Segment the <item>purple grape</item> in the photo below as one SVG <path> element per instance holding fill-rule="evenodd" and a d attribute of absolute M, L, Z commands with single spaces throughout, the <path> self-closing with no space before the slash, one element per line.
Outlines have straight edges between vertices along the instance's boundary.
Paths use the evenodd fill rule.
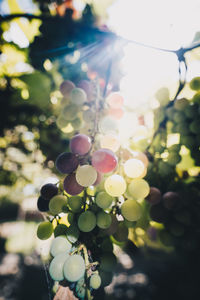
<path fill-rule="evenodd" d="M 68 80 L 65 80 L 65 82 L 64 80 L 60 86 L 60 90 L 62 94 L 66 97 L 69 96 L 70 93 L 72 89 L 76 88 L 75 87 L 74 83 Z"/>
<path fill-rule="evenodd" d="M 151 187 L 150 190 L 150 191 L 149 195 L 145 198 L 149 203 L 153 205 L 158 204 L 161 200 L 161 194 L 160 190 L 155 187 Z"/>
<path fill-rule="evenodd" d="M 78 83 L 77 87 L 78 87 L 84 90 L 87 96 L 89 102 L 90 101 L 91 101 L 93 97 L 94 90 L 91 82 L 86 80 L 82 80 Z"/>
<path fill-rule="evenodd" d="M 77 134 L 71 139 L 70 144 L 70 148 L 72 153 L 80 155 L 84 155 L 88 153 L 91 147 L 91 142 L 90 138 L 86 135 L 82 134 Z"/>
<path fill-rule="evenodd" d="M 69 175 L 65 178 L 63 186 L 64 186 L 64 189 L 68 194 L 73 195 L 77 195 L 81 193 L 83 191 L 84 187 L 78 184 L 76 180 L 75 174 L 73 173 Z"/>
<path fill-rule="evenodd" d="M 55 164 L 56 164 L 56 167 L 59 172 L 64 174 L 68 174 L 72 172 L 78 168 L 79 163 L 78 159 L 75 154 L 66 152 L 62 153 L 57 157 Z"/>
<path fill-rule="evenodd" d="M 113 152 L 111 150 L 107 149 L 101 149 L 96 151 L 95 151 L 92 156 L 92 164 L 93 166 L 98 172 L 103 173 L 108 173 L 112 171 L 116 168 L 117 164 L 117 158 Z"/>
<path fill-rule="evenodd" d="M 164 207 L 170 210 L 176 210 L 179 206 L 181 202 L 180 196 L 175 192 L 170 191 L 168 192 L 163 195 L 163 203 Z"/>
<path fill-rule="evenodd" d="M 49 210 L 49 200 L 45 199 L 41 196 L 40 196 L 37 201 L 37 206 L 39 211 L 44 212 Z"/>
<path fill-rule="evenodd" d="M 162 223 L 166 221 L 167 217 L 168 216 L 166 211 L 162 204 L 161 203 L 157 203 L 159 204 L 153 205 L 151 206 L 150 211 L 150 216 L 153 221 L 160 223 Z"/>
<path fill-rule="evenodd" d="M 42 197 L 48 200 L 49 200 L 54 196 L 58 194 L 58 189 L 56 185 L 54 184 L 49 183 L 44 185 L 43 185 L 40 191 Z"/>

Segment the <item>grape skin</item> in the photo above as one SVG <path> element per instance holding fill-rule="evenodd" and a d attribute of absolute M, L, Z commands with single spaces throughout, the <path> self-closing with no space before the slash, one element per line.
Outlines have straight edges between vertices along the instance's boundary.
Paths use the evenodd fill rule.
<path fill-rule="evenodd" d="M 109 228 L 110 224 L 111 226 L 112 220 L 111 216 L 103 211 L 102 211 L 98 213 L 97 216 L 97 226 L 100 228 L 105 229 Z"/>
<path fill-rule="evenodd" d="M 69 146 L 72 153 L 80 155 L 84 155 L 88 153 L 91 148 L 91 140 L 87 135 L 81 134 L 77 134 L 70 140 L 70 144 Z"/>
<path fill-rule="evenodd" d="M 63 174 L 68 174 L 72 172 L 77 169 L 79 163 L 78 159 L 75 154 L 66 152 L 62 153 L 57 157 L 55 164 L 58 171 Z"/>
<path fill-rule="evenodd" d="M 95 151 L 92 156 L 92 164 L 93 166 L 98 172 L 103 173 L 108 173 L 112 171 L 116 168 L 117 164 L 117 158 L 113 152 L 111 150 L 102 148 L 102 149 Z"/>
<path fill-rule="evenodd" d="M 73 173 L 69 175 L 65 178 L 64 183 L 64 190 L 69 194 L 73 196 L 77 195 L 81 193 L 83 191 L 84 187 L 78 184 L 76 180 L 75 174 Z"/>
<path fill-rule="evenodd" d="M 94 213 L 90 211 L 87 211 L 83 213 L 79 216 L 78 221 L 78 226 L 81 231 L 85 232 L 89 232 L 93 230 L 95 228 L 96 224 L 96 217 Z"/>
<path fill-rule="evenodd" d="M 101 283 L 101 277 L 97 274 L 95 274 L 91 276 L 90 279 L 90 287 L 94 289 L 98 289 L 100 287 Z"/>
<path fill-rule="evenodd" d="M 46 221 L 41 223 L 40 223 L 37 229 L 37 235 L 39 239 L 44 240 L 48 239 L 52 234 L 53 232 L 53 228 L 52 223 L 48 222 L 50 221 Z"/>
<path fill-rule="evenodd" d="M 110 196 L 117 197 L 123 195 L 126 190 L 126 182 L 123 177 L 117 174 L 115 174 L 110 176 L 105 180 L 104 187 L 106 191 Z"/>
<path fill-rule="evenodd" d="M 50 212 L 54 215 L 56 215 L 62 212 L 62 208 L 67 204 L 67 199 L 66 197 L 61 195 L 56 195 L 58 196 L 54 196 L 50 201 L 49 204 L 49 208 Z"/>
<path fill-rule="evenodd" d="M 122 215 L 129 221 L 136 221 L 140 218 L 142 214 L 142 210 L 140 205 L 135 201 L 131 199 L 128 199 L 130 200 L 126 200 L 122 205 L 121 210 Z"/>
<path fill-rule="evenodd" d="M 79 166 L 76 172 L 76 179 L 78 183 L 82 186 L 86 187 L 90 186 L 94 184 L 97 178 L 97 173 L 95 169 L 92 166 L 88 165 L 81 165 L 83 166 Z"/>
<path fill-rule="evenodd" d="M 58 189 L 55 184 L 48 183 L 48 184 L 43 185 L 40 192 L 42 197 L 45 199 L 50 200 L 53 196 L 57 195 L 58 191 Z"/>
<path fill-rule="evenodd" d="M 67 239 L 65 236 L 59 236 L 57 237 L 53 240 L 51 244 L 50 251 L 51 255 L 55 257 L 57 255 L 60 253 L 64 252 L 69 253 L 69 252 L 71 249 L 71 244 Z"/>
<path fill-rule="evenodd" d="M 61 253 L 60 253 L 54 257 L 50 264 L 49 269 L 49 273 L 52 279 L 56 281 L 60 281 L 64 279 L 63 268 L 65 262 L 69 256 L 69 254 L 65 252 Z"/>
<path fill-rule="evenodd" d="M 99 192 L 96 196 L 96 203 L 100 208 L 105 209 L 110 207 L 114 199 L 112 198 L 114 197 L 112 197 L 105 192 L 103 191 L 101 192 Z"/>
<path fill-rule="evenodd" d="M 71 255 L 73 256 L 69 256 L 65 262 L 63 270 L 64 270 L 64 276 L 68 281 L 73 282 L 77 281 L 84 276 L 85 270 L 85 264 L 83 259 L 81 255 Z"/>

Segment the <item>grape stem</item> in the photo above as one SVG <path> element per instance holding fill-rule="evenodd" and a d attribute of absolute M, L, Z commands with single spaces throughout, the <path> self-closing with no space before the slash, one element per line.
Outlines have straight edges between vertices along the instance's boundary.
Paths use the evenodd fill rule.
<path fill-rule="evenodd" d="M 87 249 L 85 245 L 81 245 L 83 246 L 83 251 L 86 267 L 86 269 L 89 269 L 90 263 L 89 261 Z M 90 292 L 90 290 L 87 286 L 87 298 L 88 300 L 92 300 L 93 298 L 93 297 Z M 85 274 L 87 274 L 87 278 L 89 278 L 88 273 Z"/>

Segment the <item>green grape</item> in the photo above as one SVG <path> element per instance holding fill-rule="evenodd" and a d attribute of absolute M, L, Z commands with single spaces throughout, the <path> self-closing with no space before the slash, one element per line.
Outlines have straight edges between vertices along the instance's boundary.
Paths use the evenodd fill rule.
<path fill-rule="evenodd" d="M 95 228 L 96 224 L 96 217 L 94 213 L 90 211 L 86 211 L 84 212 L 79 216 L 78 221 L 78 226 L 81 231 L 85 232 L 89 232 L 93 230 Z"/>
<path fill-rule="evenodd" d="M 182 123 L 176 124 L 176 132 L 177 132 L 184 135 L 184 134 L 188 134 L 189 132 L 188 124 L 184 122 L 180 122 Z"/>
<path fill-rule="evenodd" d="M 112 220 L 111 216 L 103 211 L 99 211 L 101 212 L 98 212 L 96 217 L 97 219 L 97 226 L 102 229 L 106 229 L 109 228 L 112 222 Z"/>
<path fill-rule="evenodd" d="M 145 169 L 144 163 L 141 160 L 133 158 L 128 160 L 124 163 L 124 172 L 128 177 L 133 178 L 137 178 L 141 176 L 144 173 Z"/>
<path fill-rule="evenodd" d="M 70 282 L 75 282 L 77 281 L 84 276 L 85 272 L 85 264 L 84 260 L 81 255 L 70 255 L 65 262 L 63 270 L 64 272 L 64 277 Z"/>
<path fill-rule="evenodd" d="M 46 240 L 47 239 L 52 235 L 53 231 L 53 226 L 51 222 L 47 221 L 40 223 L 37 229 L 37 237 L 42 240 Z"/>
<path fill-rule="evenodd" d="M 126 218 L 124 221 L 124 225 L 128 228 L 134 228 L 136 226 L 136 222 L 134 221 L 128 221 Z"/>
<path fill-rule="evenodd" d="M 85 103 L 87 99 L 87 96 L 84 90 L 80 88 L 73 88 L 75 89 L 71 90 L 70 94 L 69 98 L 70 96 L 71 101 L 75 104 L 79 106 L 83 105 L 84 101 Z"/>
<path fill-rule="evenodd" d="M 65 252 L 62 252 L 55 256 L 51 262 L 49 268 L 49 273 L 52 279 L 56 281 L 60 281 L 64 280 L 63 267 L 66 260 L 69 256 L 69 254 Z"/>
<path fill-rule="evenodd" d="M 67 202 L 67 200 L 66 196 L 61 195 L 57 195 L 52 198 L 51 199 L 49 203 L 49 208 L 50 212 L 54 215 L 56 215 L 62 212 L 63 211 L 63 207 L 66 206 Z"/>
<path fill-rule="evenodd" d="M 127 241 L 128 237 L 128 229 L 125 225 L 124 222 L 119 222 L 119 224 L 117 230 L 113 235 L 114 239 L 119 242 L 123 242 Z"/>
<path fill-rule="evenodd" d="M 109 208 L 111 205 L 114 199 L 114 198 L 110 196 L 110 195 L 103 191 L 99 192 L 96 196 L 96 200 L 95 198 L 96 203 L 100 208 L 105 209 Z"/>
<path fill-rule="evenodd" d="M 200 120 L 199 119 L 195 119 L 189 126 L 190 131 L 195 134 L 198 134 L 200 129 Z"/>
<path fill-rule="evenodd" d="M 117 262 L 116 258 L 114 254 L 109 252 L 105 252 L 101 257 L 100 260 L 100 269 L 107 272 L 112 271 L 113 271 L 116 266 Z"/>
<path fill-rule="evenodd" d="M 158 163 L 158 171 L 160 175 L 160 176 L 165 177 L 172 173 L 173 169 L 172 168 L 169 164 L 165 162 L 160 160 Z"/>
<path fill-rule="evenodd" d="M 178 164 L 181 160 L 181 156 L 177 153 L 173 151 L 169 153 L 167 160 L 168 164 L 171 164 L 169 165 L 174 166 Z"/>
<path fill-rule="evenodd" d="M 83 278 L 79 279 L 76 285 L 76 290 L 75 288 L 76 293 L 80 300 L 81 299 L 85 299 L 86 289 L 85 280 L 86 279 Z"/>
<path fill-rule="evenodd" d="M 71 226 L 67 228 L 66 236 L 70 243 L 74 243 L 78 240 L 80 233 L 80 232 L 76 225 L 75 224 L 71 224 L 73 225 L 69 225 Z"/>
<path fill-rule="evenodd" d="M 76 172 L 76 181 L 82 186 L 86 187 L 90 186 L 94 184 L 97 178 L 97 172 L 93 166 L 89 165 L 81 165 L 83 166 L 79 166 Z"/>
<path fill-rule="evenodd" d="M 128 220 L 129 221 L 136 221 L 140 218 L 142 213 L 142 209 L 140 205 L 134 200 L 130 199 L 128 199 L 122 204 L 121 208 L 121 212 L 124 218 Z"/>
<path fill-rule="evenodd" d="M 60 128 L 61 129 L 66 127 L 69 123 L 69 121 L 65 119 L 62 115 L 59 115 L 56 121 L 56 123 L 59 129 Z"/>
<path fill-rule="evenodd" d="M 191 119 L 195 118 L 198 114 L 198 106 L 195 104 L 191 105 L 190 105 L 187 107 L 186 108 L 184 111 L 185 114 L 187 118 L 191 118 Z"/>
<path fill-rule="evenodd" d="M 183 111 L 183 113 L 185 109 L 189 106 L 189 102 L 188 99 L 184 98 L 180 98 L 182 99 L 176 99 L 175 103 L 174 104 L 174 108 L 179 111 Z"/>
<path fill-rule="evenodd" d="M 168 104 L 169 100 L 169 89 L 165 87 L 162 88 L 161 88 L 156 92 L 155 96 L 158 101 L 159 101 L 161 106 L 166 106 Z"/>
<path fill-rule="evenodd" d="M 190 83 L 190 88 L 193 90 L 197 90 L 195 91 L 200 90 L 200 77 L 196 77 L 192 79 Z"/>
<path fill-rule="evenodd" d="M 50 251 L 51 255 L 55 257 L 57 255 L 62 252 L 64 252 L 69 253 L 71 249 L 72 245 L 71 244 L 67 239 L 65 236 L 59 236 L 57 237 L 53 240 L 51 244 Z"/>
<path fill-rule="evenodd" d="M 128 187 L 128 191 L 132 197 L 136 200 L 139 199 L 143 199 L 149 194 L 150 190 L 149 184 L 143 179 L 133 179 L 129 185 Z"/>
<path fill-rule="evenodd" d="M 126 190 L 126 182 L 123 177 L 117 174 L 115 174 L 106 178 L 104 185 L 105 189 L 105 190 L 110 196 L 117 197 L 122 195 Z"/>
<path fill-rule="evenodd" d="M 93 274 L 90 278 L 90 287 L 94 289 L 98 289 L 101 285 L 101 277 L 97 274 Z"/>
<path fill-rule="evenodd" d="M 81 207 L 83 206 L 83 199 L 79 196 L 73 196 L 68 199 L 68 204 L 70 208 L 73 211 L 71 212 L 77 213 L 81 211 Z"/>
<path fill-rule="evenodd" d="M 99 274 L 101 278 L 101 284 L 103 287 L 107 286 L 112 282 L 112 278 L 113 278 L 112 272 L 106 272 L 102 270 L 101 271 L 100 269 Z"/>
<path fill-rule="evenodd" d="M 180 111 L 176 111 L 174 114 L 173 119 L 176 123 L 184 122 L 185 121 L 185 117 L 184 113 Z"/>
<path fill-rule="evenodd" d="M 109 251 L 112 252 L 113 250 L 113 245 L 110 239 L 111 238 L 105 238 L 101 244 L 101 248 L 105 253 L 106 251 L 109 252 Z"/>
<path fill-rule="evenodd" d="M 67 226 L 63 224 L 59 224 L 55 227 L 54 232 L 54 236 L 56 237 L 62 235 L 66 235 L 67 230 Z"/>
<path fill-rule="evenodd" d="M 75 119 L 76 119 L 77 114 L 79 110 L 79 107 L 74 104 L 71 104 L 64 106 L 62 110 L 61 114 L 66 120 L 71 121 Z"/>
<path fill-rule="evenodd" d="M 200 104 L 200 92 L 197 93 L 193 96 L 192 101 L 195 103 Z"/>
<path fill-rule="evenodd" d="M 67 219 L 70 225 L 71 224 L 74 222 L 74 213 L 69 212 L 67 215 Z"/>
<path fill-rule="evenodd" d="M 72 119 L 71 124 L 74 129 L 75 130 L 79 130 L 81 127 L 82 129 L 83 123 L 80 118 L 77 118 L 73 120 Z"/>

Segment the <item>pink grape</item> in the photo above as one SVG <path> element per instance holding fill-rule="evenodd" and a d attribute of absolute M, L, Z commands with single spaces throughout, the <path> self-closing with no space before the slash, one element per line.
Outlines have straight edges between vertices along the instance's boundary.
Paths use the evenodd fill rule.
<path fill-rule="evenodd" d="M 55 164 L 58 171 L 64 174 L 68 174 L 72 172 L 77 169 L 79 163 L 78 159 L 75 154 L 66 152 L 62 153 L 57 157 Z"/>
<path fill-rule="evenodd" d="M 116 108 L 117 109 L 122 107 L 124 100 L 121 94 L 117 92 L 113 92 L 115 93 L 112 93 L 108 96 L 107 101 L 109 105 L 113 108 Z"/>
<path fill-rule="evenodd" d="M 69 175 L 65 178 L 63 185 L 64 186 L 64 190 L 69 194 L 75 196 L 73 195 L 77 195 L 79 194 L 83 191 L 84 187 L 78 184 L 76 180 L 75 174 L 73 173 Z"/>
<path fill-rule="evenodd" d="M 112 171 L 116 168 L 117 164 L 117 158 L 113 152 L 111 150 L 107 149 L 101 149 L 96 151 L 95 151 L 92 156 L 92 164 L 93 166 L 98 172 L 103 173 L 108 173 Z"/>
<path fill-rule="evenodd" d="M 70 144 L 70 148 L 72 153 L 80 155 L 84 155 L 88 153 L 91 147 L 91 140 L 87 135 L 81 134 L 77 134 L 71 139 Z"/>
<path fill-rule="evenodd" d="M 64 80 L 60 86 L 60 90 L 62 94 L 66 97 L 69 96 L 70 93 L 72 89 L 76 88 L 75 87 L 74 83 L 68 80 L 65 80 L 65 82 Z"/>
<path fill-rule="evenodd" d="M 108 110 L 108 114 L 114 118 L 114 119 L 119 120 L 123 117 L 124 113 L 123 109 L 121 108 L 114 108 L 112 107 Z"/>
<path fill-rule="evenodd" d="M 93 185 L 95 186 L 99 184 L 99 182 L 100 184 L 103 178 L 103 174 L 102 174 L 99 172 L 97 172 L 97 178 L 94 184 Z"/>

